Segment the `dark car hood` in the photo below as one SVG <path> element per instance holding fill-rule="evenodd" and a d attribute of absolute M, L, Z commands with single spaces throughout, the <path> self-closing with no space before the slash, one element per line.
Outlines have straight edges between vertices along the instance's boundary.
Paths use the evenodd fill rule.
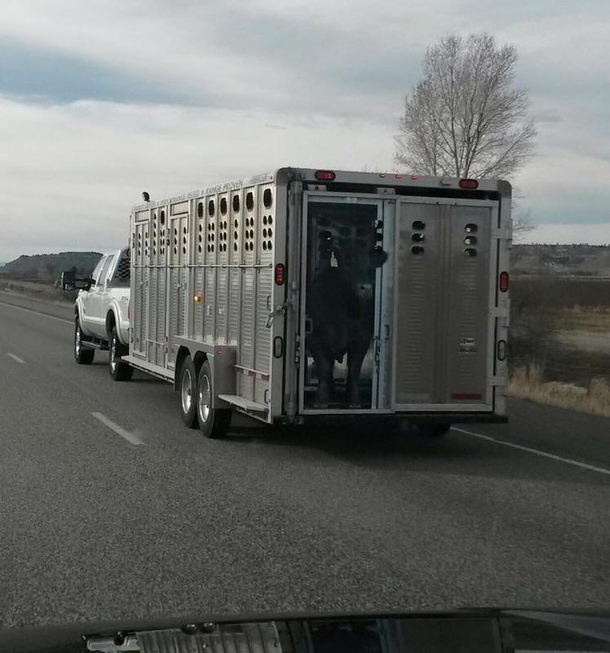
<path fill-rule="evenodd" d="M 0 631 L 0 652 L 53 653 L 98 650 L 113 653 L 127 650 L 160 653 L 184 651 L 217 651 L 218 642 L 225 651 L 257 653 L 351 653 L 386 653 L 452 651 L 500 651 L 519 649 L 537 650 L 610 651 L 610 611 L 562 610 L 538 610 L 507 608 L 467 608 L 454 611 L 432 612 L 321 614 L 314 613 L 288 614 L 200 615 L 184 617 L 41 626 Z"/>

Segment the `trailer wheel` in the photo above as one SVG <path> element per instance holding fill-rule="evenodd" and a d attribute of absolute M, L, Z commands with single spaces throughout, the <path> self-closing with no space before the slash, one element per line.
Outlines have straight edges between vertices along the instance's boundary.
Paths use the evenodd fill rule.
<path fill-rule="evenodd" d="M 127 351 L 126 347 L 120 343 L 115 326 L 112 329 L 110 337 L 109 350 L 110 355 L 109 360 L 109 366 L 110 374 L 115 381 L 129 381 L 133 375 L 133 368 L 127 363 L 122 361 L 121 358 Z"/>
<path fill-rule="evenodd" d="M 229 428 L 232 414 L 232 410 L 224 410 L 214 409 L 212 405 L 213 387 L 211 369 L 208 361 L 206 360 L 200 369 L 197 386 L 197 413 L 200 429 L 206 437 L 213 439 L 219 439 L 226 436 Z"/>
<path fill-rule="evenodd" d="M 78 364 L 90 364 L 94 361 L 95 350 L 87 348 L 83 346 L 83 335 L 78 315 L 75 318 L 74 343 L 74 358 Z"/>
<path fill-rule="evenodd" d="M 442 423 L 438 423 L 425 426 L 420 426 L 419 429 L 420 433 L 426 437 L 436 438 L 445 436 L 451 428 L 451 424 Z"/>
<path fill-rule="evenodd" d="M 193 361 L 190 356 L 186 356 L 183 360 L 180 369 L 180 383 L 179 387 L 182 419 L 186 426 L 194 429 L 198 427 L 197 418 L 197 406 L 196 402 L 197 388 L 197 372 Z"/>

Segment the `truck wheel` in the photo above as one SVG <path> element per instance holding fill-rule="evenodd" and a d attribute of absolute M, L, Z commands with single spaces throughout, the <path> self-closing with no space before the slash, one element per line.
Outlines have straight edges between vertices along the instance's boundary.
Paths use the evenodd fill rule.
<path fill-rule="evenodd" d="M 179 387 L 180 395 L 182 419 L 186 426 L 190 428 L 197 428 L 197 407 L 196 403 L 197 373 L 192 358 L 188 355 L 183 361 L 180 370 L 180 383 Z"/>
<path fill-rule="evenodd" d="M 87 348 L 83 346 L 83 335 L 78 315 L 75 318 L 74 345 L 74 355 L 75 359 L 78 364 L 90 364 L 94 361 L 95 350 Z"/>
<path fill-rule="evenodd" d="M 232 414 L 231 410 L 222 409 L 222 410 L 212 408 L 212 401 L 213 391 L 212 376 L 209 362 L 206 360 L 201 367 L 198 378 L 197 389 L 197 413 L 200 429 L 206 437 L 213 439 L 219 439 L 226 436 L 229 428 Z"/>
<path fill-rule="evenodd" d="M 109 349 L 109 368 L 111 377 L 116 381 L 128 381 L 132 378 L 133 372 L 133 368 L 127 363 L 121 360 L 122 356 L 127 353 L 126 347 L 120 343 L 115 326 L 111 330 Z"/>
<path fill-rule="evenodd" d="M 451 424 L 439 423 L 431 425 L 421 426 L 419 428 L 419 432 L 423 435 L 427 437 L 431 437 L 435 438 L 442 437 L 447 434 L 451 427 Z"/>

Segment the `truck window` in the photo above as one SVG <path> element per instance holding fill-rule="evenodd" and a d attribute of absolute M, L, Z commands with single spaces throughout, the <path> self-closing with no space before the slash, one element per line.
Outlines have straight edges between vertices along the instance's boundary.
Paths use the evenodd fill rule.
<path fill-rule="evenodd" d="M 102 285 L 104 284 L 108 276 L 108 274 L 113 265 L 115 259 L 115 255 L 108 255 L 101 270 L 97 284 Z"/>
<path fill-rule="evenodd" d="M 94 283 L 97 284 L 100 278 L 101 271 L 107 259 L 107 257 L 106 256 L 102 256 L 98 263 L 91 274 L 91 278 L 92 278 Z"/>
<path fill-rule="evenodd" d="M 121 250 L 121 253 L 118 264 L 114 273 L 112 281 L 113 285 L 120 287 L 129 287 L 130 283 L 130 249 Z"/>

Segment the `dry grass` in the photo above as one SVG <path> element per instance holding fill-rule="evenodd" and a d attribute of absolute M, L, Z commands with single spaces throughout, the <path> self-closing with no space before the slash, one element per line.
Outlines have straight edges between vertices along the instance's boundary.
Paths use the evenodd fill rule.
<path fill-rule="evenodd" d="M 47 284 L 42 284 L 35 282 L 7 280 L 9 281 L 3 281 L 0 285 L 0 290 L 6 291 L 40 301 L 54 303 L 73 303 L 77 293 L 72 291 L 64 291 Z"/>
<path fill-rule="evenodd" d="M 541 366 L 533 364 L 514 369 L 509 382 L 509 394 L 512 396 L 572 410 L 610 417 L 610 384 L 605 378 L 593 378 L 586 388 L 568 383 L 552 382 L 545 381 L 544 374 Z"/>
<path fill-rule="evenodd" d="M 545 310 L 539 308 L 537 312 L 543 312 L 556 328 L 562 330 L 579 330 L 588 331 L 594 333 L 607 333 L 610 329 L 610 310 L 606 307 L 582 307 L 577 305 L 571 308 Z"/>
<path fill-rule="evenodd" d="M 523 309 L 532 309 L 537 310 L 542 307 L 549 309 L 556 309 L 569 308 L 578 305 L 584 308 L 595 307 L 603 307 L 610 308 L 610 279 L 592 278 L 588 279 L 569 277 L 559 277 L 550 275 L 545 277 L 531 278 L 513 278 L 511 282 L 511 302 L 519 311 Z"/>

